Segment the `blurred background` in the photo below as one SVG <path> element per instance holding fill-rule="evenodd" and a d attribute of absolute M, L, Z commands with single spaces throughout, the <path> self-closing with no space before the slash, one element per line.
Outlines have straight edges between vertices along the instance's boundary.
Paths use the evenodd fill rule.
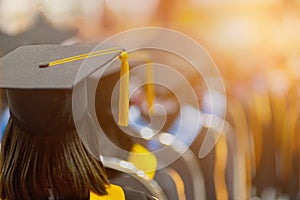
<path fill-rule="evenodd" d="M 205 177 L 214 179 L 213 183 L 206 182 L 206 199 L 300 199 L 300 84 L 300 0 L 149 0 L 145 1 L 135 0 L 0 0 L 0 58 L 20 45 L 37 44 L 69 44 L 83 42 L 100 41 L 116 33 L 133 28 L 149 26 L 156 26 L 174 29 L 186 34 L 194 39 L 205 48 L 217 65 L 225 83 L 227 104 L 225 120 L 230 126 L 234 140 L 233 161 L 219 150 L 214 151 L 215 164 L 210 167 L 215 173 L 221 173 L 220 156 L 229 163 L 224 170 L 225 176 L 218 176 L 225 181 L 218 181 L 218 177 Z M 5 126 L 8 113 L 3 93 L 1 105 L 2 110 L 1 131 Z M 204 96 L 201 87 L 195 83 L 195 91 L 199 91 L 199 100 L 203 100 Z M 228 149 L 232 142 L 230 138 L 226 138 L 225 146 L 220 145 L 220 149 Z M 202 170 L 205 176 L 210 168 Z M 239 169 L 234 171 L 232 165 Z"/>

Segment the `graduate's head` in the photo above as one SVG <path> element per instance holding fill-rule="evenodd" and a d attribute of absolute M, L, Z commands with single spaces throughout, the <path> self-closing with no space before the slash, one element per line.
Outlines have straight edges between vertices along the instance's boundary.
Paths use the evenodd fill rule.
<path fill-rule="evenodd" d="M 100 194 L 106 194 L 105 188 L 108 183 L 103 166 L 97 155 L 91 153 L 92 149 L 87 148 L 76 130 L 72 107 L 72 94 L 74 85 L 81 85 L 83 78 L 119 54 L 107 55 L 98 60 L 96 65 L 86 71 L 84 76 L 75 81 L 78 69 L 81 65 L 77 62 L 88 56 L 75 56 L 90 51 L 91 47 L 76 47 L 53 45 L 45 45 L 41 46 L 30 46 L 17 49 L 0 60 L 0 86 L 5 89 L 11 116 L 2 140 L 0 159 L 0 199 L 48 199 L 52 193 L 55 199 L 87 199 L 90 191 Z M 80 122 L 86 126 L 86 131 L 90 131 L 87 118 L 82 118 Z M 81 109 L 83 113 L 87 110 Z"/>
<path fill-rule="evenodd" d="M 48 135 L 39 134 L 35 134 L 25 131 L 16 124 L 13 118 L 11 118 L 6 129 L 2 142 L 0 158 L 0 199 L 48 199 L 51 194 L 55 197 L 59 197 L 65 199 L 87 199 L 90 191 L 93 191 L 99 194 L 106 194 L 105 186 L 108 182 L 101 162 L 92 155 L 85 147 L 81 141 L 77 133 L 74 129 L 69 131 L 53 133 Z"/>

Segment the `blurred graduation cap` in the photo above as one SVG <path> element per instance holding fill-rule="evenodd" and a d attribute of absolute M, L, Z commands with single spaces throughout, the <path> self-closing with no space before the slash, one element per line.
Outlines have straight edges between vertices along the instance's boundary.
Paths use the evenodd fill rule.
<path fill-rule="evenodd" d="M 62 46 L 60 45 L 36 45 L 32 46 L 26 46 L 20 47 L 3 57 L 0 61 L 0 87 L 7 90 L 7 97 L 11 115 L 13 120 L 21 129 L 30 133 L 39 134 L 49 134 L 69 130 L 75 127 L 72 117 L 72 89 L 79 84 L 91 74 L 97 70 L 103 67 L 120 55 L 122 55 L 123 49 L 115 48 L 95 49 L 93 45 Z M 82 72 L 78 74 L 81 64 L 85 59 L 89 59 L 89 66 L 85 68 Z"/>

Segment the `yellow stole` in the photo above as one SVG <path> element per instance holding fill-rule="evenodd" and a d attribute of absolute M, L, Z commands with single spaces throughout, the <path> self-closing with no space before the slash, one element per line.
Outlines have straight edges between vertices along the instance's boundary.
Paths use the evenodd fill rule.
<path fill-rule="evenodd" d="M 116 185 L 110 184 L 111 185 L 107 187 L 107 195 L 101 195 L 101 196 L 96 194 L 91 191 L 90 194 L 90 200 L 121 200 L 125 200 L 125 195 L 122 188 L 121 187 Z"/>

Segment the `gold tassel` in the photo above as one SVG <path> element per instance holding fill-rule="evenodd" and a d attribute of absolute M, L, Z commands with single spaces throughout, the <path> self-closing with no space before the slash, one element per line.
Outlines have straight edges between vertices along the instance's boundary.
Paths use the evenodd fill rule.
<path fill-rule="evenodd" d="M 119 57 L 120 61 L 121 61 L 120 80 L 119 99 L 119 108 L 118 121 L 118 125 L 123 126 L 128 126 L 129 110 L 129 72 L 128 53 L 126 52 L 122 52 Z"/>
<path fill-rule="evenodd" d="M 147 62 L 146 73 L 147 84 L 146 85 L 146 93 L 148 106 L 148 110 L 149 114 L 153 114 L 154 112 L 154 108 L 152 107 L 154 103 L 155 99 L 155 90 L 153 82 L 153 67 L 151 62 Z"/>

